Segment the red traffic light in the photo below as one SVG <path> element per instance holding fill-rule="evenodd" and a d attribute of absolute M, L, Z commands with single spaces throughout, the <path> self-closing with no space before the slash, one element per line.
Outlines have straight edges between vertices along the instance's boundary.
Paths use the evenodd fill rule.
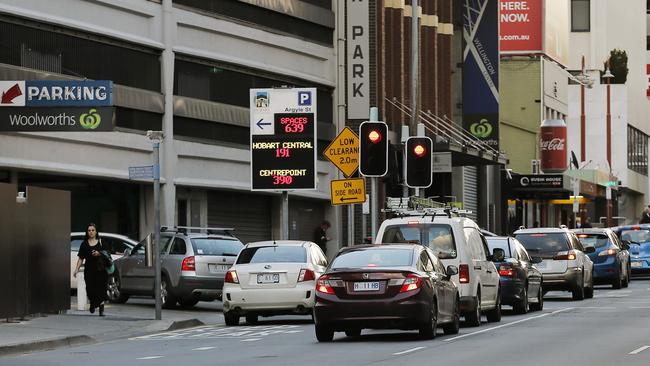
<path fill-rule="evenodd" d="M 417 157 L 422 157 L 424 156 L 426 152 L 426 148 L 423 145 L 419 144 L 414 147 L 413 151 Z"/>
<path fill-rule="evenodd" d="M 373 143 L 377 143 L 381 141 L 382 137 L 380 133 L 378 131 L 374 130 L 372 130 L 368 135 L 369 140 Z"/>

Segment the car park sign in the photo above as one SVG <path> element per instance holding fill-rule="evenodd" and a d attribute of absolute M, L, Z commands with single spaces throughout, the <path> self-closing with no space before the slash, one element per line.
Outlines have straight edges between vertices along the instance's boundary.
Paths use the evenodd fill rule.
<path fill-rule="evenodd" d="M 87 107 L 89 106 L 100 107 L 112 106 L 112 81 L 106 80 L 23 80 L 21 81 L 0 81 L 0 107 Z"/>
<path fill-rule="evenodd" d="M 317 105 L 315 88 L 284 88 L 280 89 L 250 89 L 250 100 L 251 190 L 271 190 L 276 191 L 316 189 L 316 125 Z"/>

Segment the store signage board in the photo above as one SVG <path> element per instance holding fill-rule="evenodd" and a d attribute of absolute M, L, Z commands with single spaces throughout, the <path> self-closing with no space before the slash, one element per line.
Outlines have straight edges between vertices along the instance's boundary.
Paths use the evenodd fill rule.
<path fill-rule="evenodd" d="M 324 156 L 334 164 L 346 177 L 350 177 L 359 168 L 359 137 L 354 131 L 347 127 L 345 127 L 324 151 Z"/>
<path fill-rule="evenodd" d="M 113 105 L 112 94 L 112 81 L 108 80 L 24 80 L 12 81 L 2 80 L 0 84 L 0 107 L 107 107 Z"/>
<path fill-rule="evenodd" d="M 9 108 L 0 108 L 0 132 L 104 132 L 113 131 L 115 123 L 114 116 L 114 107 L 24 107 L 11 107 Z"/>
<path fill-rule="evenodd" d="M 514 181 L 516 187 L 527 188 L 563 188 L 563 175 L 559 174 L 540 174 L 538 175 L 522 175 L 517 177 Z"/>
<path fill-rule="evenodd" d="M 284 88 L 280 89 L 250 89 L 250 106 L 251 186 L 252 191 L 261 191 L 311 190 L 316 189 L 316 128 L 317 104 L 315 88 Z"/>
<path fill-rule="evenodd" d="M 365 184 L 365 180 L 362 178 L 352 178 L 354 179 L 332 180 L 331 183 L 331 201 L 332 205 L 344 205 L 364 203 L 366 201 Z"/>

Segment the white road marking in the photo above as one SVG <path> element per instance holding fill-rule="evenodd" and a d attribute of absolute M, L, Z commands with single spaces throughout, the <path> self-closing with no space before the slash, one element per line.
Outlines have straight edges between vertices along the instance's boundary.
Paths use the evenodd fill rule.
<path fill-rule="evenodd" d="M 420 346 L 422 347 L 417 347 L 410 349 L 394 353 L 392 354 L 395 355 L 401 355 L 413 352 L 426 348 L 427 347 Z"/>
<path fill-rule="evenodd" d="M 650 346 L 646 345 L 647 346 L 643 346 L 629 353 L 630 355 L 634 355 L 639 353 L 649 348 L 650 348 Z"/>
<path fill-rule="evenodd" d="M 145 357 L 137 358 L 139 360 L 148 360 L 162 358 L 165 356 L 149 356 Z"/>
<path fill-rule="evenodd" d="M 443 340 L 447 342 L 455 340 L 460 339 L 474 335 L 479 334 L 498 329 L 510 326 L 528 321 L 545 317 L 550 315 L 554 315 L 563 312 L 575 309 L 574 307 L 568 307 L 570 308 L 565 308 L 557 310 L 552 312 L 539 315 L 519 320 L 493 327 L 470 333 L 458 336 L 451 338 Z"/>
<path fill-rule="evenodd" d="M 210 350 L 215 348 L 217 347 L 198 347 L 200 348 L 195 348 L 191 350 L 193 351 L 201 351 Z"/>
<path fill-rule="evenodd" d="M 242 342 L 252 342 L 261 340 L 263 338 L 247 338 L 249 339 L 244 339 L 240 341 Z"/>
<path fill-rule="evenodd" d="M 281 325 L 259 326 L 225 327 L 217 325 L 218 326 L 205 326 L 174 331 L 160 333 L 130 338 L 130 340 L 175 340 L 186 339 L 217 338 L 256 338 L 279 334 L 296 333 L 305 332 L 297 325 Z"/>

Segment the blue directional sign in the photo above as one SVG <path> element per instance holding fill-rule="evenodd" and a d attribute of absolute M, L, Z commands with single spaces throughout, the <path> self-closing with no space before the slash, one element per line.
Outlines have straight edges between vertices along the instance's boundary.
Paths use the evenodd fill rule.
<path fill-rule="evenodd" d="M 154 177 L 154 167 L 152 166 L 137 166 L 133 167 L 129 167 L 129 179 L 134 180 L 143 179 L 148 180 L 152 180 Z"/>

